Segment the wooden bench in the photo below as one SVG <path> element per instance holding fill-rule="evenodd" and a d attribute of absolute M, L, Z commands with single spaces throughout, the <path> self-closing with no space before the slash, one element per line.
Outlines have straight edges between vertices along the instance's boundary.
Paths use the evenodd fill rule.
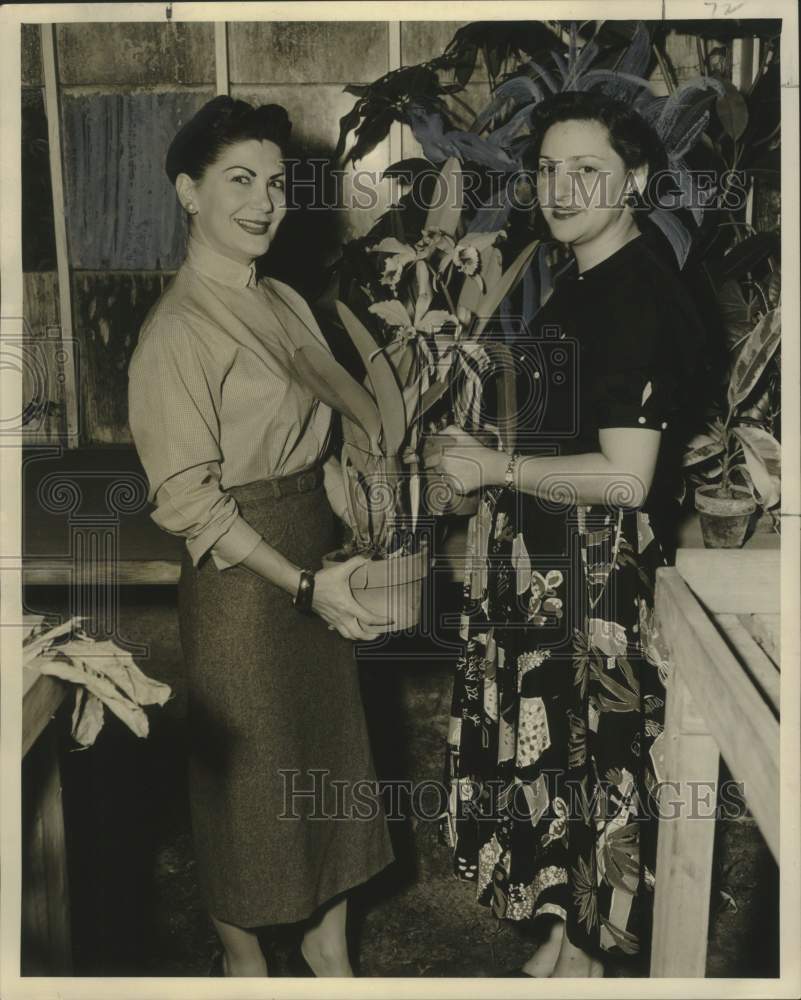
<path fill-rule="evenodd" d="M 659 830 L 651 977 L 705 977 L 716 804 L 720 756 L 743 791 L 748 805 L 775 860 L 779 862 L 779 771 L 780 555 L 777 536 L 754 537 L 757 545 L 768 546 L 733 550 L 680 549 L 674 567 L 657 571 L 656 621 L 669 651 L 672 669 L 667 692 L 662 810 Z"/>
<path fill-rule="evenodd" d="M 24 668 L 23 683 L 22 752 L 25 780 L 23 784 L 23 866 L 22 919 L 23 975 L 66 976 L 72 974 L 71 935 L 65 834 L 57 735 L 51 721 L 67 695 L 69 687 L 62 681 Z"/>

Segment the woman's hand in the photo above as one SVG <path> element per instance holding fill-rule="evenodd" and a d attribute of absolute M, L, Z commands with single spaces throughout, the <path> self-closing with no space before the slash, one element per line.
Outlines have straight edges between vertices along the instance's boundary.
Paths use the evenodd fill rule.
<path fill-rule="evenodd" d="M 451 424 L 443 431 L 425 438 L 423 446 L 423 464 L 428 473 L 450 478 L 453 490 L 459 495 L 468 494 L 479 489 L 503 483 L 508 456 L 503 453 L 485 446 L 473 436 Z"/>
<path fill-rule="evenodd" d="M 368 611 L 355 601 L 350 588 L 350 578 L 357 568 L 369 561 L 366 557 L 358 555 L 344 562 L 316 572 L 312 604 L 312 609 L 329 624 L 330 628 L 337 630 L 343 637 L 354 640 L 372 640 L 385 633 L 394 624 L 392 620 Z"/>

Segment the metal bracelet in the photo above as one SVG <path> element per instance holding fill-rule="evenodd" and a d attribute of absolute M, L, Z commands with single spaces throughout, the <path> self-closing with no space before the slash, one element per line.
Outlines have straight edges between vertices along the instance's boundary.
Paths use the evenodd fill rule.
<path fill-rule="evenodd" d="M 506 488 L 512 491 L 516 491 L 516 476 L 518 456 L 517 454 L 512 454 L 506 468 L 504 478 L 504 484 Z"/>

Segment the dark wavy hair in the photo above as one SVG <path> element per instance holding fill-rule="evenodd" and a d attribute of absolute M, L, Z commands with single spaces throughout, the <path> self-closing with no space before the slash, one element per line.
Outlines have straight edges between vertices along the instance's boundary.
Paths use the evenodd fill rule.
<path fill-rule="evenodd" d="M 251 139 L 274 142 L 285 153 L 291 132 L 291 124 L 286 108 L 273 103 L 256 107 L 222 94 L 208 102 L 178 131 L 169 148 L 165 163 L 165 172 L 173 185 L 179 173 L 185 173 L 195 180 L 199 180 L 207 168 L 216 161 L 226 148 L 239 142 Z"/>
<path fill-rule="evenodd" d="M 619 101 L 597 92 L 576 91 L 560 93 L 544 100 L 535 107 L 532 114 L 531 123 L 534 140 L 528 149 L 532 165 L 536 168 L 545 134 L 553 124 L 570 121 L 595 121 L 605 126 L 609 134 L 610 144 L 629 171 L 647 164 L 649 175 L 667 167 L 667 158 L 663 144 L 658 135 L 639 113 Z"/>

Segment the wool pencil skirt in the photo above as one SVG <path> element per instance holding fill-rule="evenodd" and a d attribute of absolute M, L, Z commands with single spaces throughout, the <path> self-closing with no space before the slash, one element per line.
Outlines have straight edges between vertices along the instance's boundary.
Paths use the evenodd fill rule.
<path fill-rule="evenodd" d="M 376 787 L 352 644 L 330 629 L 320 617 L 296 612 L 287 593 L 240 565 L 219 571 L 209 557 L 196 568 L 185 555 L 179 587 L 179 620 L 189 690 L 189 787 L 193 835 L 199 881 L 210 913 L 222 921 L 246 928 L 303 920 L 332 898 L 366 881 L 393 861 L 392 850 Z M 304 473 L 307 489 L 298 488 L 298 476 L 230 488 L 244 518 L 276 549 L 300 567 L 318 570 L 322 555 L 336 546 L 334 520 L 318 471 Z"/>

